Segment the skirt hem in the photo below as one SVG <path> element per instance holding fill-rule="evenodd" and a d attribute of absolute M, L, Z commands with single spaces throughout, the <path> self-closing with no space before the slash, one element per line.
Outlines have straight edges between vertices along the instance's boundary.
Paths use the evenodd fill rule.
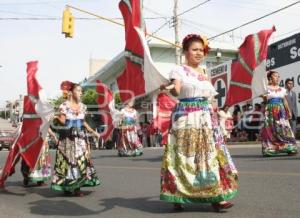
<path fill-rule="evenodd" d="M 198 198 L 180 197 L 174 196 L 162 194 L 160 194 L 160 200 L 161 200 L 174 203 L 215 203 L 232 199 L 233 198 L 238 194 L 238 190 L 237 190 L 232 191 L 232 192 L 214 197 L 204 198 Z"/>

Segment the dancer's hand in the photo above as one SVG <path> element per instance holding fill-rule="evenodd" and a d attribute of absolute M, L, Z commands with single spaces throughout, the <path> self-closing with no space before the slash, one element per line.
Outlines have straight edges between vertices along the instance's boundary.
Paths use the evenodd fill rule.
<path fill-rule="evenodd" d="M 59 141 L 57 137 L 55 136 L 54 135 L 53 139 L 55 143 L 55 145 L 58 145 Z"/>
<path fill-rule="evenodd" d="M 168 87 L 168 84 L 161 84 L 160 86 L 160 90 L 165 90 L 166 88 L 167 85 Z"/>
<path fill-rule="evenodd" d="M 290 121 L 292 119 L 292 115 L 290 111 L 288 111 L 288 117 L 287 117 Z"/>
<path fill-rule="evenodd" d="M 99 133 L 97 131 L 96 136 L 99 140 L 100 138 L 101 137 Z"/>

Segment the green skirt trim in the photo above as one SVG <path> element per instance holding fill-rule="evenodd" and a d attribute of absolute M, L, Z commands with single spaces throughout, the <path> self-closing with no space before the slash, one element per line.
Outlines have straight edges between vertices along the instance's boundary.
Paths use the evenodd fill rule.
<path fill-rule="evenodd" d="M 160 200 L 161 200 L 174 203 L 215 203 L 229 200 L 236 196 L 238 194 L 238 190 L 233 190 L 235 191 L 226 194 L 208 198 L 196 198 L 180 197 L 169 195 L 161 194 L 160 196 Z"/>
<path fill-rule="evenodd" d="M 264 156 L 275 156 L 279 154 L 285 153 L 290 154 L 296 154 L 297 152 L 297 147 L 294 145 L 290 145 L 286 147 L 281 150 L 276 150 L 266 149 L 262 151 L 264 152 L 262 152 Z"/>
<path fill-rule="evenodd" d="M 118 151 L 118 156 L 121 157 L 134 157 L 141 156 L 143 153 L 143 151 L 139 149 L 136 149 L 134 152 Z"/>
<path fill-rule="evenodd" d="M 94 178 L 90 180 L 85 180 L 83 187 L 92 187 L 97 186 L 101 184 L 100 180 L 98 178 Z"/>
<path fill-rule="evenodd" d="M 45 182 L 50 180 L 51 178 L 51 176 L 47 177 L 30 177 L 28 178 L 30 182 Z"/>
<path fill-rule="evenodd" d="M 81 187 L 92 187 L 97 186 L 101 184 L 100 180 L 98 178 L 94 178 L 91 180 L 81 180 L 80 182 L 76 182 L 70 185 L 61 184 L 61 185 L 56 184 L 52 183 L 51 185 L 51 189 L 58 191 L 73 191 Z"/>

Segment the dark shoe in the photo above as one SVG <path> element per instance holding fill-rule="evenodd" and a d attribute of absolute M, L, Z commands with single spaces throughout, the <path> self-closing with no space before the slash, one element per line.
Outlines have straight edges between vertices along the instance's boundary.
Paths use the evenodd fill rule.
<path fill-rule="evenodd" d="M 289 156 L 293 156 L 297 155 L 297 151 L 293 151 L 295 152 L 288 152 L 287 155 Z"/>
<path fill-rule="evenodd" d="M 85 195 L 79 190 L 81 189 L 75 189 L 74 191 L 74 195 L 77 197 L 82 197 Z"/>
<path fill-rule="evenodd" d="M 37 185 L 40 186 L 46 186 L 48 184 L 44 183 L 46 182 L 41 181 L 37 182 Z"/>
<path fill-rule="evenodd" d="M 26 187 L 28 186 L 29 182 L 28 178 L 24 178 L 23 181 L 23 186 Z"/>
<path fill-rule="evenodd" d="M 211 205 L 216 212 L 218 212 L 223 209 L 228 209 L 232 207 L 233 205 L 233 203 L 227 202 L 225 203 L 212 203 Z"/>
<path fill-rule="evenodd" d="M 180 212 L 178 211 L 183 211 L 184 209 L 183 205 L 179 203 L 174 203 L 173 205 L 174 211 Z"/>
<path fill-rule="evenodd" d="M 74 193 L 75 195 L 75 197 L 84 197 L 84 194 L 81 192 L 79 191 Z"/>
<path fill-rule="evenodd" d="M 64 195 L 67 196 L 71 196 L 72 194 L 72 192 L 70 191 L 64 191 Z"/>

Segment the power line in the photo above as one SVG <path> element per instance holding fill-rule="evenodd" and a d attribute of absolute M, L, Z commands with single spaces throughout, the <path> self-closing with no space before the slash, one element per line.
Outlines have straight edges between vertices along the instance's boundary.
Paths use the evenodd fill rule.
<path fill-rule="evenodd" d="M 12 2 L 0 3 L 0 5 L 4 6 L 19 5 L 31 5 L 44 4 L 51 3 L 60 4 L 64 4 L 66 3 L 60 0 L 55 0 L 57 1 L 51 0 L 53 1 L 37 1 L 31 2 L 33 1 L 29 2 Z M 73 0 L 71 1 L 75 1 L 77 0 Z"/>
<path fill-rule="evenodd" d="M 172 17 L 164 23 L 159 27 L 152 33 L 154 35 L 155 34 L 169 23 L 170 23 L 171 20 L 175 20 L 175 18 L 177 18 L 182 15 L 202 5 L 212 0 L 207 0 L 205 1 L 200 3 L 187 10 L 180 13 L 175 17 L 174 16 Z"/>
<path fill-rule="evenodd" d="M 207 0 L 203 2 L 196 5 L 189 9 L 178 14 L 177 17 L 181 16 L 182 15 L 195 9 L 202 5 L 203 5 L 209 2 L 210 1 L 212 0 Z"/>
<path fill-rule="evenodd" d="M 208 39 L 210 40 L 220 36 L 228 33 L 245 26 L 255 22 L 269 16 L 279 12 L 295 5 L 299 3 L 300 3 L 300 1 L 296 1 L 298 2 L 295 2 L 291 4 L 274 11 L 263 16 L 248 22 L 241 25 L 237 27 L 236 27 L 224 32 L 209 38 Z"/>
<path fill-rule="evenodd" d="M 62 20 L 62 18 L 52 17 L 43 18 L 39 17 L 25 17 L 27 18 L 23 17 L 3 17 L 1 18 L 0 16 L 0 20 Z M 100 20 L 97 18 L 91 18 L 77 17 L 76 19 L 76 17 L 73 19 L 78 20 Z M 166 19 L 163 17 L 147 17 L 149 18 L 143 18 L 147 20 L 156 19 Z M 124 20 L 121 18 L 111 18 L 114 20 Z"/>
<path fill-rule="evenodd" d="M 0 14 L 2 11 L 2 13 L 15 14 L 20 15 L 33 16 L 38 17 L 36 16 L 41 17 L 51 17 L 47 15 L 45 15 L 35 14 L 23 12 L 10 11 L 4 10 L 0 10 Z"/>
<path fill-rule="evenodd" d="M 300 28 L 295 28 L 297 29 L 294 29 L 288 32 L 275 36 L 272 38 L 276 39 L 281 37 L 295 32 L 300 30 Z"/>
<path fill-rule="evenodd" d="M 155 15 L 157 15 L 165 18 L 166 20 L 168 17 L 168 16 L 164 14 L 162 14 L 150 8 L 144 6 L 143 9 L 150 12 L 151 13 Z"/>

